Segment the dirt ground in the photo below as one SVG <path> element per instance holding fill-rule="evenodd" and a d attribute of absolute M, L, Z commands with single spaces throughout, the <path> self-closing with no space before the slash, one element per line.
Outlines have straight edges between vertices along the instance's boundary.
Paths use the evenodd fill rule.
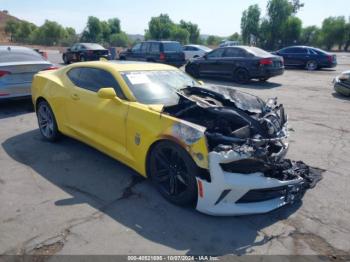
<path fill-rule="evenodd" d="M 163 200 L 148 181 L 141 178 L 127 167 L 89 147 L 66 137 L 56 145 L 43 141 L 39 133 L 30 101 L 13 101 L 0 104 L 0 254 L 173 254 L 209 254 L 221 256 L 251 254 L 299 254 L 337 256 L 350 256 L 350 157 L 350 100 L 334 93 L 331 82 L 334 77 L 342 71 L 350 70 L 350 54 L 338 53 L 338 68 L 313 72 L 299 70 L 287 70 L 283 76 L 277 77 L 264 84 L 254 83 L 241 87 L 227 81 L 202 79 L 207 83 L 234 87 L 263 97 L 279 97 L 279 101 L 284 104 L 289 117 L 291 132 L 289 158 L 303 161 L 312 166 L 325 170 L 323 180 L 313 189 L 307 192 L 302 202 L 264 215 L 236 217 L 213 217 L 204 215 L 193 210 L 174 206 Z"/>

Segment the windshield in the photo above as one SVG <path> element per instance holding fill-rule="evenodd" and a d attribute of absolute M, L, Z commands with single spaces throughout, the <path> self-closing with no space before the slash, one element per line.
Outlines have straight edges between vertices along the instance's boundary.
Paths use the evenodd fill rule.
<path fill-rule="evenodd" d="M 154 104 L 173 105 L 177 103 L 179 99 L 179 97 L 176 92 L 188 86 L 198 85 L 200 84 L 189 76 L 182 72 L 177 70 L 164 70 L 162 71 L 134 71 L 122 72 L 121 74 L 123 78 L 129 87 L 131 91 L 134 95 L 138 102 L 145 104 Z"/>

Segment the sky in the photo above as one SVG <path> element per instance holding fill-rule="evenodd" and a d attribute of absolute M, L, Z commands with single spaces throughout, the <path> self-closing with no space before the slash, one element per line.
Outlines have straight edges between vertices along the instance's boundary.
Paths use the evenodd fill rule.
<path fill-rule="evenodd" d="M 130 34 L 143 34 L 151 17 L 157 16 L 161 13 L 167 13 L 174 22 L 178 22 L 182 19 L 198 24 L 202 34 L 212 34 L 222 36 L 228 36 L 236 32 L 240 32 L 240 21 L 242 13 L 250 4 L 258 4 L 262 11 L 264 17 L 267 0 L 177 0 L 102 0 L 95 1 L 87 0 L 0 0 L 0 10 L 8 10 L 10 14 L 22 19 L 32 22 L 39 26 L 43 24 L 46 19 L 55 21 L 65 26 L 70 26 L 76 29 L 78 33 L 83 30 L 86 24 L 88 16 L 95 16 L 102 20 L 106 20 L 117 16 L 121 21 L 122 30 Z M 305 5 L 299 12 L 297 16 L 302 19 L 304 26 L 313 25 L 321 25 L 324 18 L 331 16 L 336 16 L 343 15 L 347 17 L 350 16 L 349 0 L 301 0 Z"/>

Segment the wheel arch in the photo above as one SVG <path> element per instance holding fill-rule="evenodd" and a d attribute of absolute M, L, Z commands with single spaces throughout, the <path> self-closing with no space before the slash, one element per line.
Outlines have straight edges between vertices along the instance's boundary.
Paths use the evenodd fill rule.
<path fill-rule="evenodd" d="M 148 149 L 146 155 L 145 163 L 146 177 L 148 178 L 150 177 L 149 172 L 149 167 L 150 159 L 152 152 L 157 145 L 164 142 L 169 142 L 174 144 L 180 147 L 185 150 L 190 158 L 191 158 L 195 165 L 198 169 L 199 170 L 198 175 L 201 179 L 206 179 L 209 183 L 211 180 L 209 170 L 206 169 L 199 166 L 189 151 L 186 145 L 179 140 L 173 137 L 164 137 L 153 142 Z"/>

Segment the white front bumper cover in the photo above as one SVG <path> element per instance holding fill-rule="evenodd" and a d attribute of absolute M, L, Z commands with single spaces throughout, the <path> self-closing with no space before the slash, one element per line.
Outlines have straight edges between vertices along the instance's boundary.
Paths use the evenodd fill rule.
<path fill-rule="evenodd" d="M 196 208 L 199 211 L 206 214 L 220 216 L 257 214 L 262 213 L 266 213 L 283 206 L 289 203 L 293 202 L 294 195 L 292 194 L 283 196 L 265 201 L 242 203 L 235 203 L 251 190 L 266 189 L 276 188 L 286 186 L 291 188 L 291 192 L 300 190 L 299 186 L 303 181 L 302 177 L 292 180 L 283 181 L 273 178 L 267 177 L 261 172 L 249 174 L 229 173 L 222 170 L 220 163 L 228 163 L 239 160 L 250 158 L 249 154 L 246 154 L 232 150 L 226 152 L 211 152 L 209 155 L 209 168 L 211 179 L 211 183 L 198 177 L 197 180 L 199 190 L 198 200 Z M 280 155 L 283 159 L 288 149 L 288 144 Z"/>

